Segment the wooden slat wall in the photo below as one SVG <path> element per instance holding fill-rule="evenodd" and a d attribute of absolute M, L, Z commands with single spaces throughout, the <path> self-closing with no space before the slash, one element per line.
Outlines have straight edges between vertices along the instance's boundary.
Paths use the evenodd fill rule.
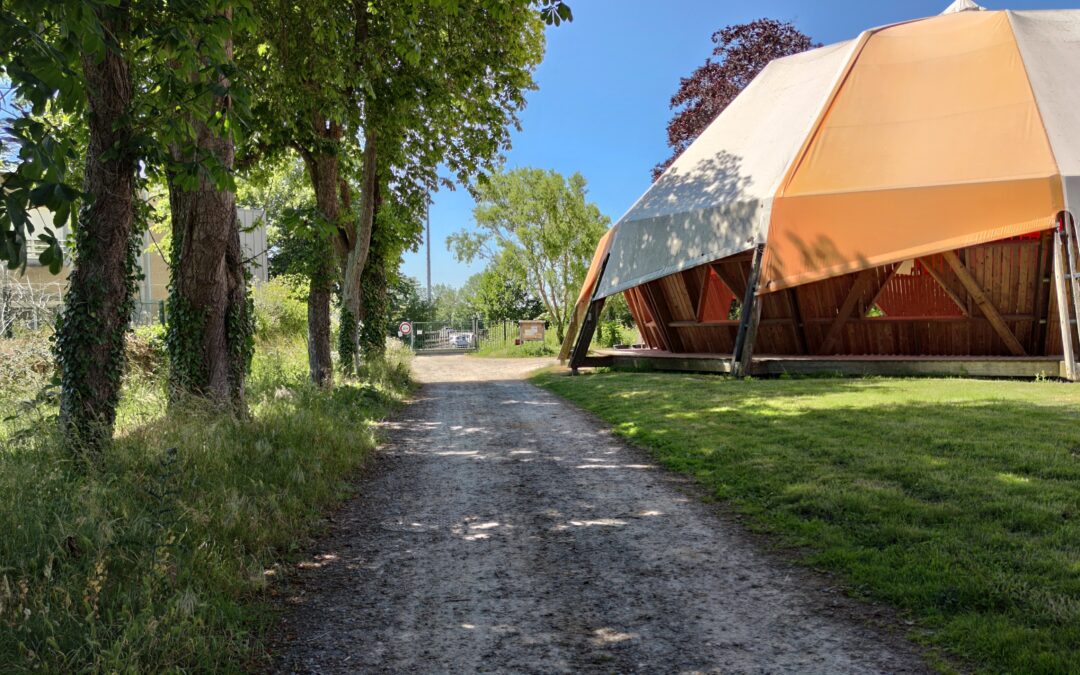
<path fill-rule="evenodd" d="M 830 353 L 848 355 L 971 356 L 1008 356 L 1010 351 L 941 256 L 932 256 L 917 263 L 913 273 L 893 275 L 881 290 L 877 303 L 887 316 L 867 319 L 861 306 L 844 325 Z M 1024 237 L 962 249 L 956 252 L 1029 355 L 1054 355 L 1062 353 L 1055 301 L 1044 282 L 1049 275 L 1049 257 L 1044 254 L 1045 241 L 1037 237 Z M 666 307 L 671 316 L 671 330 L 682 340 L 685 353 L 729 354 L 733 347 L 738 322 L 725 320 L 731 297 L 742 299 L 750 269 L 750 257 L 743 254 L 650 282 L 655 299 Z M 762 316 L 755 349 L 757 355 L 781 355 L 816 354 L 859 274 L 855 273 L 762 296 Z M 930 265 L 964 307 L 962 312 L 950 296 L 921 265 Z M 641 328 L 642 337 L 652 348 L 665 348 L 655 331 Z M 640 303 L 631 301 L 631 309 L 640 329 L 647 314 Z M 800 313 L 806 342 L 803 346 L 794 310 Z M 1047 312 L 1043 332 L 1038 329 L 1042 309 Z M 879 279 L 888 277 L 888 266 L 878 268 Z M 634 289 L 627 293 L 628 300 L 635 297 Z"/>
<path fill-rule="evenodd" d="M 698 270 L 702 271 L 699 275 L 705 283 L 703 301 L 700 307 L 699 320 L 704 322 L 715 321 L 725 321 L 729 319 L 732 301 L 736 299 L 735 293 L 725 285 L 711 266 L 703 266 L 690 271 L 696 273 Z"/>
<path fill-rule="evenodd" d="M 876 303 L 885 314 L 891 316 L 917 316 L 954 317 L 963 316 L 964 312 L 941 287 L 931 275 L 922 270 L 921 266 L 916 266 L 912 274 L 896 274 L 879 295 Z"/>

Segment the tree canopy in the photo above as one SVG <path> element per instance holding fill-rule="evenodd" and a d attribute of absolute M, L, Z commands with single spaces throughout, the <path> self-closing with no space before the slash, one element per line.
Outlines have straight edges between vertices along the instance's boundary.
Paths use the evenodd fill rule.
<path fill-rule="evenodd" d="M 0 154 L 13 160 L 0 169 L 0 260 L 12 267 L 25 267 L 30 240 L 46 244 L 39 261 L 59 273 L 66 255 L 55 232 L 65 223 L 74 230 L 75 261 L 56 345 L 67 417 L 98 440 L 109 438 L 124 367 L 124 334 L 128 331 L 138 279 L 138 242 L 155 207 L 144 202 L 148 180 L 167 186 L 171 229 L 169 323 L 170 387 L 244 414 L 244 381 L 253 346 L 247 283 L 235 214 L 238 179 L 265 177 L 284 161 L 279 188 L 296 193 L 267 206 L 274 213 L 278 262 L 311 278 L 308 299 L 309 353 L 312 379 L 330 385 L 330 306 L 335 289 L 341 302 L 340 360 L 350 359 L 361 342 L 361 319 L 369 345 L 382 345 L 377 327 L 389 310 L 387 299 L 402 252 L 416 245 L 429 192 L 454 182 L 470 187 L 498 166 L 544 50 L 544 27 L 573 19 L 563 0 L 317 0 L 305 3 L 198 0 L 180 3 L 107 0 L 43 3 L 33 0 L 13 0 L 0 6 L 0 68 L 15 94 Z M 41 232 L 27 215 L 40 206 L 52 211 L 55 220 Z M 301 160 L 311 190 L 299 194 L 297 157 Z"/>
<path fill-rule="evenodd" d="M 663 172 L 748 85 L 771 61 L 820 46 L 790 23 L 763 17 L 753 22 L 729 26 L 713 33 L 711 39 L 715 46 L 710 57 L 690 75 L 681 79 L 677 92 L 671 97 L 670 106 L 675 112 L 667 127 L 668 144 L 673 151 L 670 157 L 653 168 L 652 175 L 655 181 Z"/>
<path fill-rule="evenodd" d="M 564 336 L 570 313 L 598 241 L 611 221 L 592 203 L 587 201 L 586 181 L 578 172 L 567 178 L 556 172 L 532 168 L 520 168 L 495 175 L 477 189 L 477 205 L 473 212 L 478 231 L 463 230 L 447 238 L 447 245 L 459 260 L 469 262 L 478 258 L 494 261 L 504 256 L 513 258 L 522 266 L 529 286 L 541 299 L 560 341 Z"/>

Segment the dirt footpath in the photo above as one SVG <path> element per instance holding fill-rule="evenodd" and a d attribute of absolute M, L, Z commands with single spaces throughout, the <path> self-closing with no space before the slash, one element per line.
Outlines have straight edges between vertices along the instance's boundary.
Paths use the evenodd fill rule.
<path fill-rule="evenodd" d="M 921 658 L 903 641 L 869 626 L 870 611 L 844 599 L 818 577 L 768 556 L 734 524 L 691 496 L 694 489 L 650 463 L 641 452 L 612 437 L 595 419 L 520 379 L 543 362 L 431 356 L 416 359 L 415 370 L 424 387 L 389 427 L 387 445 L 359 485 L 359 496 L 335 515 L 332 532 L 313 552 L 290 589 L 294 605 L 280 631 L 279 672 L 538 673 L 583 672 L 895 673 L 925 671 Z"/>

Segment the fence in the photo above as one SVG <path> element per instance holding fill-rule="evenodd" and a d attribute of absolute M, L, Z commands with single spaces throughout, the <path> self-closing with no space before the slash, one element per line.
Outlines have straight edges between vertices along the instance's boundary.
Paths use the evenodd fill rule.
<path fill-rule="evenodd" d="M 403 335 L 399 333 L 400 324 L 394 323 L 390 328 L 390 335 L 399 339 L 414 350 L 421 353 L 513 350 L 519 338 L 518 321 L 506 321 L 489 323 L 477 318 L 451 322 L 411 322 L 411 333 Z M 556 353 L 559 347 L 554 329 L 549 326 L 545 332 L 544 345 L 548 353 Z"/>
<path fill-rule="evenodd" d="M 520 335 L 518 321 L 502 321 L 489 324 L 483 329 L 480 346 L 485 349 L 496 351 L 504 350 L 516 346 Z M 543 344 L 551 350 L 557 351 L 559 347 L 554 327 L 547 325 L 544 332 Z"/>
<path fill-rule="evenodd" d="M 469 351 L 476 350 L 481 342 L 483 331 L 481 323 L 476 318 L 463 321 L 447 322 L 416 322 L 411 324 L 411 332 L 407 335 L 398 335 L 402 340 L 414 350 L 420 352 L 447 351 Z"/>
<path fill-rule="evenodd" d="M 0 338 L 9 338 L 22 331 L 37 332 L 43 330 L 52 330 L 64 306 L 59 296 L 41 298 L 14 297 L 14 293 L 5 295 L 5 288 L 0 288 Z M 132 316 L 132 326 L 152 325 L 158 323 L 165 325 L 165 302 L 136 302 Z"/>

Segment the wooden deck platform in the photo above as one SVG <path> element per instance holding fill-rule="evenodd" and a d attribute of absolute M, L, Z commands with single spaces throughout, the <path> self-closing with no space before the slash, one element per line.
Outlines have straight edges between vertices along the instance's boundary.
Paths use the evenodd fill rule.
<path fill-rule="evenodd" d="M 785 356 L 755 355 L 750 370 L 751 375 L 760 376 L 836 374 L 846 376 L 935 376 L 1001 378 L 1065 378 L 1064 363 L 1061 357 L 955 357 L 871 356 Z M 715 354 L 677 354 L 653 349 L 609 349 L 598 351 L 585 362 L 586 367 L 609 367 L 620 369 L 670 371 L 727 374 L 731 372 L 731 355 Z"/>

